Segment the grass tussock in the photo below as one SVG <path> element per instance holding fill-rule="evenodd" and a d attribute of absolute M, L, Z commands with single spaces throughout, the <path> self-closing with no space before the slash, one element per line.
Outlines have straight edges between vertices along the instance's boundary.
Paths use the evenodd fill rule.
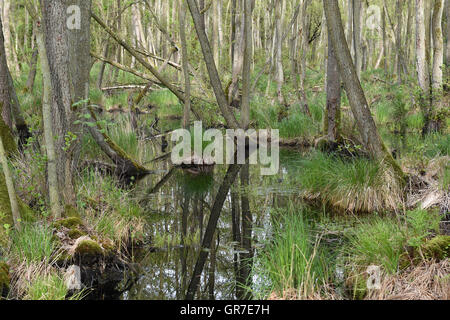
<path fill-rule="evenodd" d="M 288 293 L 300 297 L 308 297 L 316 292 L 316 288 L 324 286 L 329 276 L 329 271 L 327 267 L 325 252 L 319 248 L 320 238 L 316 238 L 301 211 L 291 211 L 287 212 L 283 212 L 278 224 L 274 225 L 274 233 L 272 241 L 268 244 L 260 255 L 257 265 L 259 275 L 263 274 L 267 279 L 270 284 L 263 291 L 266 297 L 282 296 Z"/>
<path fill-rule="evenodd" d="M 397 179 L 395 174 L 387 165 L 362 158 L 346 160 L 321 153 L 315 153 L 301 163 L 301 169 L 293 179 L 300 184 L 304 197 L 311 200 L 318 199 L 341 211 L 353 213 L 368 212 L 395 211 L 399 208 L 403 201 L 403 188 L 401 182 Z"/>
<path fill-rule="evenodd" d="M 20 230 L 13 231 L 11 235 L 11 250 L 9 254 L 9 257 L 17 261 L 23 261 L 28 264 L 36 263 L 44 260 L 48 261 L 51 257 L 56 247 L 56 245 L 53 236 L 53 232 L 51 228 L 44 224 L 40 224 L 22 223 Z"/>

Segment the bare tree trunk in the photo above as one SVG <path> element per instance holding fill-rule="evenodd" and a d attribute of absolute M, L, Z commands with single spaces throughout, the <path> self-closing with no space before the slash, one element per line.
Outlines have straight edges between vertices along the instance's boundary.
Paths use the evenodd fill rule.
<path fill-rule="evenodd" d="M 308 18 L 307 11 L 310 0 L 303 0 L 301 17 L 302 23 L 301 41 L 300 76 L 300 103 L 303 111 L 306 115 L 311 116 L 311 112 L 310 112 L 306 95 L 305 86 L 307 62 L 307 58 L 309 46 L 309 35 Z"/>
<path fill-rule="evenodd" d="M 25 91 L 28 92 L 32 93 L 33 91 L 37 70 L 38 51 L 37 46 L 33 51 L 30 63 L 30 69 L 27 80 Z"/>
<path fill-rule="evenodd" d="M 425 117 L 427 117 L 426 113 L 429 107 L 430 99 L 430 85 L 429 70 L 427 60 L 426 36 L 425 17 L 425 13 L 424 0 L 416 0 L 416 66 L 419 88 L 420 86 L 421 92 L 420 103 L 422 108 L 425 112 Z"/>
<path fill-rule="evenodd" d="M 243 72 L 242 106 L 241 107 L 241 128 L 247 129 L 249 125 L 250 121 L 250 116 L 251 74 L 251 66 L 253 54 L 252 39 L 252 35 L 253 31 L 252 26 L 252 1 L 244 1 L 244 42 Z"/>
<path fill-rule="evenodd" d="M 402 50 L 402 33 L 403 17 L 402 12 L 403 14 L 403 0 L 397 0 L 396 5 L 396 10 L 397 24 L 395 32 L 397 49 L 396 51 L 397 71 L 398 83 L 401 84 L 402 82 L 402 66 L 401 62 L 402 56 L 401 58 Z"/>
<path fill-rule="evenodd" d="M 444 4 L 443 0 L 435 0 L 434 3 L 432 24 L 433 44 L 434 49 L 432 75 L 432 100 L 429 111 L 426 117 L 426 129 L 427 133 L 436 132 L 441 131 L 443 123 L 446 119 L 442 119 L 441 110 L 442 110 L 443 86 L 443 72 L 444 52 L 442 26 L 442 20 Z"/>
<path fill-rule="evenodd" d="M 279 104 L 284 105 L 285 103 L 282 90 L 282 87 L 284 83 L 284 74 L 282 60 L 282 47 L 283 43 L 282 34 L 282 19 L 283 11 L 282 13 L 283 3 L 284 0 L 276 0 L 275 13 L 275 39 L 276 37 L 275 46 L 275 80 L 277 84 L 277 95 Z"/>
<path fill-rule="evenodd" d="M 2 113 L 1 115 L 4 121 L 11 131 L 13 126 L 11 111 L 12 99 L 13 99 L 10 84 L 9 80 L 10 72 L 8 66 L 6 48 L 6 43 L 5 41 L 2 22 L 0 17 L 0 100 L 3 104 Z"/>
<path fill-rule="evenodd" d="M 184 75 L 185 85 L 185 96 L 184 107 L 183 126 L 184 130 L 189 128 L 190 116 L 190 92 L 191 88 L 190 81 L 190 76 L 188 64 L 188 53 L 186 35 L 185 31 L 186 21 L 186 8 L 185 4 L 183 0 L 181 0 L 179 6 L 179 16 L 180 34 L 180 38 L 182 49 L 182 62 Z"/>
<path fill-rule="evenodd" d="M 355 67 L 352 62 L 351 54 L 345 40 L 345 36 L 340 13 L 338 2 L 337 0 L 323 0 L 324 8 L 327 18 L 328 33 L 339 65 L 339 69 L 350 104 L 356 122 L 362 139 L 362 143 L 369 153 L 371 157 L 380 161 L 387 161 L 401 177 L 403 175 L 402 171 L 385 146 L 379 134 L 364 93 L 357 75 Z"/>
<path fill-rule="evenodd" d="M 224 92 L 218 72 L 215 66 L 214 60 L 210 45 L 204 28 L 202 28 L 202 16 L 198 8 L 197 4 L 195 0 L 187 0 L 191 14 L 193 18 L 196 30 L 200 43 L 207 68 L 212 88 L 213 88 L 216 98 L 218 104 L 223 116 L 226 121 L 228 126 L 232 128 L 238 128 L 239 125 L 234 115 L 230 110 L 228 102 Z"/>
<path fill-rule="evenodd" d="M 42 103 L 43 121 L 45 145 L 47 157 L 47 177 L 49 190 L 50 206 L 51 212 L 53 217 L 58 218 L 62 216 L 63 210 L 61 203 L 61 197 L 59 192 L 58 179 L 57 161 L 55 143 L 53 132 L 52 111 L 52 91 L 50 69 L 48 61 L 42 24 L 33 6 L 30 2 L 26 2 L 27 8 L 28 11 L 33 18 L 35 23 L 36 41 L 40 59 L 43 78 L 43 97 Z"/>
<path fill-rule="evenodd" d="M 450 1 L 448 0 L 446 2 L 446 18 L 447 22 L 446 35 L 447 42 L 446 49 L 446 57 L 447 75 L 447 82 L 449 82 L 450 80 Z"/>
<path fill-rule="evenodd" d="M 340 118 L 341 96 L 341 80 L 339 72 L 338 62 L 336 56 L 330 37 L 329 36 L 328 45 L 328 53 L 327 76 L 327 83 L 326 87 L 327 97 L 327 104 L 325 118 L 325 133 L 327 136 L 328 141 L 337 143 L 340 139 Z"/>
<path fill-rule="evenodd" d="M 355 56 L 355 66 L 358 78 L 360 79 L 362 67 L 362 17 L 363 11 L 362 4 L 362 0 L 353 0 L 353 41 Z"/>

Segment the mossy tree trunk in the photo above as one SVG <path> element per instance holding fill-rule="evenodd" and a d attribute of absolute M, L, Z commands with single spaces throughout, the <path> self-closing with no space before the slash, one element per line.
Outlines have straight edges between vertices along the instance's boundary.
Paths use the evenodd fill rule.
<path fill-rule="evenodd" d="M 14 226 L 18 229 L 20 229 L 20 214 L 19 207 L 15 190 L 12 175 L 9 166 L 6 153 L 1 135 L 0 136 L 0 162 L 2 166 L 4 176 L 10 203 L 10 206 L 14 223 Z"/>

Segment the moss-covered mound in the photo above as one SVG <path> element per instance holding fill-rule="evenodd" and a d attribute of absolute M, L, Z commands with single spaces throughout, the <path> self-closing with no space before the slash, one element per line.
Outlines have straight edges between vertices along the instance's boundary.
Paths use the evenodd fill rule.
<path fill-rule="evenodd" d="M 60 229 L 63 227 L 70 229 L 72 229 L 83 225 L 83 221 L 78 217 L 70 217 L 62 219 L 61 219 L 54 222 L 54 226 L 55 228 Z"/>
<path fill-rule="evenodd" d="M 12 135 L 9 127 L 7 126 L 2 117 L 0 117 L 0 134 L 5 150 L 6 154 L 8 157 L 15 153 L 17 150 L 17 145 Z M 0 103 L 0 115 L 3 109 L 3 105 L 4 104 Z"/>
<path fill-rule="evenodd" d="M 433 259 L 437 261 L 441 261 L 445 259 L 450 257 L 450 236 L 440 235 L 426 242 L 422 245 L 421 250 L 424 256 L 428 261 Z"/>
<path fill-rule="evenodd" d="M 79 242 L 75 250 L 75 253 L 83 256 L 85 255 L 89 255 L 94 256 L 101 255 L 103 254 L 103 250 L 101 246 L 96 242 L 90 239 L 86 239 Z"/>

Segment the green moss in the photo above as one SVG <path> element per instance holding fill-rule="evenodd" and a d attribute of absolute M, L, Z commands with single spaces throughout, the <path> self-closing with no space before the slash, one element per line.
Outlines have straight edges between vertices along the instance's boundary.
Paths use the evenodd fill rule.
<path fill-rule="evenodd" d="M 99 244 L 93 240 L 87 239 L 80 242 L 75 251 L 77 254 L 82 255 L 89 255 L 94 256 L 103 254 L 103 250 Z"/>
<path fill-rule="evenodd" d="M 5 223 L 6 224 L 13 227 L 13 219 L 11 210 L 11 206 L 4 175 L 2 170 L 0 168 L 0 227 L 4 227 Z M 21 220 L 29 222 L 34 220 L 35 215 L 33 211 L 19 198 L 17 198 L 19 206 Z"/>
<path fill-rule="evenodd" d="M 4 146 L 6 154 L 8 157 L 15 153 L 17 150 L 17 146 L 15 141 L 12 135 L 9 127 L 7 126 L 2 117 L 0 117 L 0 133 Z M 3 108 L 3 104 L 1 102 L 0 104 L 0 115 L 1 113 Z"/>
<path fill-rule="evenodd" d="M 86 233 L 77 228 L 72 228 L 69 232 L 68 234 L 71 239 L 77 239 L 85 235 L 86 235 Z"/>
<path fill-rule="evenodd" d="M 54 225 L 57 229 L 63 227 L 70 229 L 83 225 L 83 221 L 78 217 L 68 217 L 54 222 Z"/>
<path fill-rule="evenodd" d="M 434 259 L 440 261 L 450 257 L 450 236 L 440 235 L 426 242 L 421 246 L 421 250 L 423 255 L 426 259 Z"/>
<path fill-rule="evenodd" d="M 10 284 L 10 280 L 9 267 L 6 263 L 2 262 L 0 262 L 0 297 L 6 295 L 9 289 Z"/>

